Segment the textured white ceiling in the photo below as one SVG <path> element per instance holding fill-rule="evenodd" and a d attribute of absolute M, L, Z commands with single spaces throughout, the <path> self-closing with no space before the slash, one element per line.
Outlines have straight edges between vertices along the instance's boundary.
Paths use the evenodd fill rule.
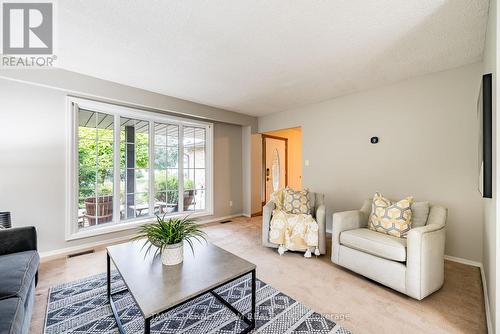
<path fill-rule="evenodd" d="M 252 115 L 262 115 L 300 106 L 414 76 L 455 67 L 481 60 L 483 49 L 488 10 L 488 0 L 255 0 L 197 0 L 142 1 L 118 0 L 65 0 L 57 2 L 57 50 L 59 67 L 143 89 Z"/>

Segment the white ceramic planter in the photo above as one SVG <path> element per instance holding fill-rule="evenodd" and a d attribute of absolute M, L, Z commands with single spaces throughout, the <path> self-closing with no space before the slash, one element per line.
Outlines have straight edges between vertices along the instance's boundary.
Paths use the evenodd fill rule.
<path fill-rule="evenodd" d="M 162 258 L 162 262 L 163 264 L 168 266 L 172 265 L 176 265 L 182 262 L 183 260 L 183 243 L 182 242 L 175 244 L 171 245 L 167 245 L 162 251 L 161 258 Z"/>

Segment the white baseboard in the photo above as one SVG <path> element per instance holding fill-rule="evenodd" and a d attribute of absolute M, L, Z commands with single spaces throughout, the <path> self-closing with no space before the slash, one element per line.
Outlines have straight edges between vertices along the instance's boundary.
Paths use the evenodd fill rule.
<path fill-rule="evenodd" d="M 481 276 L 483 289 L 485 305 L 485 309 L 487 326 L 487 333 L 493 333 L 491 318 L 491 314 L 487 287 L 485 273 L 483 267 L 481 263 L 480 270 Z"/>
<path fill-rule="evenodd" d="M 477 267 L 481 268 L 482 267 L 482 263 L 475 261 L 470 260 L 458 257 L 457 257 L 446 255 L 445 254 L 444 259 L 447 260 L 463 264 Z"/>
<path fill-rule="evenodd" d="M 132 235 L 122 237 L 106 239 L 105 240 L 87 243 L 80 245 L 68 247 L 63 248 L 44 252 L 40 252 L 40 259 L 41 263 L 65 257 L 71 254 L 82 252 L 98 247 L 112 244 L 126 241 L 131 239 Z"/>
<path fill-rule="evenodd" d="M 131 239 L 132 235 L 125 236 L 116 238 L 111 238 L 99 241 L 86 243 L 80 245 L 67 247 L 49 251 L 40 252 L 40 261 L 45 262 L 56 259 L 63 258 L 71 254 L 82 252 L 93 249 L 94 248 L 122 242 L 127 241 Z M 230 219 L 243 216 L 240 212 L 239 214 L 230 215 L 226 216 L 200 220 L 196 221 L 200 224 L 207 224 Z"/>
<path fill-rule="evenodd" d="M 217 222 L 234 218 L 239 217 L 246 216 L 242 213 L 237 213 L 239 214 L 235 214 L 221 217 L 212 218 L 210 219 L 206 219 L 198 220 L 197 222 L 200 224 L 205 224 Z"/>

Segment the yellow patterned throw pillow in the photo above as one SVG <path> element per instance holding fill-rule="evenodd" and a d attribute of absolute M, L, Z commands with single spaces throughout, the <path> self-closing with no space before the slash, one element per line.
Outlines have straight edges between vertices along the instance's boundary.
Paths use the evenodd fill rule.
<path fill-rule="evenodd" d="M 270 200 L 274 202 L 277 210 L 281 210 L 283 206 L 283 194 L 285 190 L 285 188 L 284 188 L 271 193 L 270 198 Z"/>
<path fill-rule="evenodd" d="M 413 202 L 413 197 L 408 197 L 397 202 L 393 202 L 383 196 L 379 193 L 376 193 L 372 202 L 372 210 L 369 221 L 369 229 L 396 237 L 405 238 L 412 226 L 412 216 L 411 205 Z"/>
<path fill-rule="evenodd" d="M 295 191 L 289 188 L 285 188 L 283 192 L 283 210 L 288 213 L 295 214 L 310 214 L 310 202 L 308 196 L 309 191 L 306 189 L 299 191 Z"/>

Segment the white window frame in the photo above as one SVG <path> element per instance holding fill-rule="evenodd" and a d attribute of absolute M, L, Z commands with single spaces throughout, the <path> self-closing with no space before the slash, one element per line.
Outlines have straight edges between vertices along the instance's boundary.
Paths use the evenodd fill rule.
<path fill-rule="evenodd" d="M 214 209 L 213 196 L 214 192 L 213 181 L 213 123 L 206 122 L 162 114 L 161 112 L 149 111 L 70 96 L 67 96 L 67 105 L 66 133 L 67 139 L 66 166 L 66 215 L 65 240 L 73 240 L 136 228 L 141 225 L 155 221 L 155 217 L 144 217 L 127 220 L 121 220 L 120 215 L 115 213 L 120 212 L 120 187 L 120 117 L 149 121 L 150 125 L 149 156 L 149 165 L 150 175 L 149 180 L 150 208 L 154 197 L 154 127 L 150 127 L 155 122 L 179 125 L 179 175 L 182 175 L 183 159 L 183 131 L 183 126 L 194 126 L 206 129 L 206 151 L 205 155 L 206 181 L 206 203 L 205 210 L 197 211 L 176 212 L 168 215 L 168 217 L 182 217 L 188 215 L 193 218 L 213 215 Z M 114 210 L 113 221 L 99 226 L 87 227 L 83 229 L 78 229 L 78 193 L 79 189 L 78 178 L 78 109 L 85 109 L 114 116 L 114 175 L 113 200 Z M 183 182 L 179 182 L 179 195 L 183 193 Z M 183 195 L 178 198 L 181 206 Z"/>

